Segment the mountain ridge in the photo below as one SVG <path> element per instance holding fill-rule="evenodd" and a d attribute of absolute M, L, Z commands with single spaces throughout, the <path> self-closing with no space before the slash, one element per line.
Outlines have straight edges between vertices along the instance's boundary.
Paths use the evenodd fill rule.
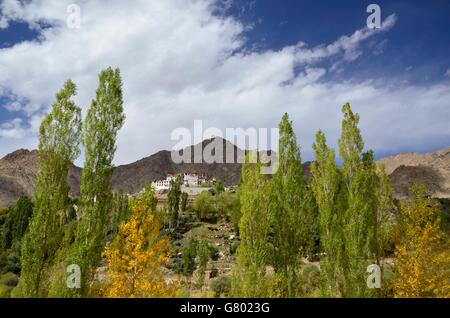
<path fill-rule="evenodd" d="M 226 186 L 237 184 L 240 178 L 242 164 L 237 161 L 238 157 L 242 160 L 246 152 L 225 139 L 218 138 L 204 139 L 201 143 L 176 151 L 162 150 L 134 162 L 115 167 L 112 179 L 112 190 L 133 194 L 141 191 L 144 186 L 150 182 L 164 178 L 169 174 L 196 173 L 221 179 Z M 391 178 L 394 196 L 398 198 L 406 198 L 409 193 L 409 186 L 415 182 L 425 182 L 429 185 L 431 195 L 442 198 L 450 198 L 450 146 L 440 150 L 423 154 L 417 153 L 401 153 L 383 158 L 377 161 L 377 165 L 383 164 Z M 39 156 L 37 150 L 19 149 L 0 158 L 0 206 L 6 206 L 12 204 L 22 195 L 32 196 L 34 192 L 34 184 L 38 170 Z M 234 154 L 234 163 L 206 163 L 203 157 L 202 163 L 194 163 L 194 154 L 208 146 L 221 146 L 225 149 L 232 149 Z M 72 196 L 78 195 L 82 169 L 72 164 L 67 178 Z M 182 155 L 190 151 L 191 163 L 174 163 L 171 158 L 173 153 Z M 303 164 L 305 178 L 310 178 L 309 161 Z M 226 154 L 224 150 L 222 162 L 226 162 Z M 261 156 L 265 152 L 260 152 Z"/>

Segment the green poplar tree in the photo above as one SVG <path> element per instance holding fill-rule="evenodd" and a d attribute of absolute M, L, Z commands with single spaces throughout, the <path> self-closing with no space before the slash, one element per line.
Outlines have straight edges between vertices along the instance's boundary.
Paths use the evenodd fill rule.
<path fill-rule="evenodd" d="M 215 195 L 219 195 L 221 193 L 225 191 L 223 184 L 223 182 L 219 179 L 217 179 L 215 186 Z"/>
<path fill-rule="evenodd" d="M 62 222 L 68 210 L 69 195 L 69 186 L 66 181 L 69 169 L 72 163 L 79 155 L 79 149 L 81 129 L 81 111 L 71 99 L 76 93 L 76 85 L 70 80 L 65 83 L 63 88 L 56 96 L 56 102 L 52 103 L 52 111 L 46 115 L 40 127 L 39 136 L 39 170 L 36 182 L 36 188 L 34 198 L 35 207 L 29 228 L 25 235 L 22 245 L 21 265 L 22 269 L 19 285 L 14 292 L 14 296 L 23 297 L 45 297 L 48 292 L 48 270 L 52 265 L 53 259 L 60 245 L 60 241 L 63 235 L 62 230 Z"/>
<path fill-rule="evenodd" d="M 65 289 L 64 296 L 73 297 L 88 296 L 90 284 L 93 280 L 96 269 L 100 264 L 106 230 L 110 219 L 112 195 L 111 188 L 111 179 L 113 171 L 113 160 L 116 148 L 116 140 L 118 132 L 124 123 L 125 117 L 123 110 L 122 87 L 122 82 L 119 68 L 114 70 L 109 67 L 99 73 L 99 85 L 96 92 L 96 96 L 89 109 L 83 126 L 83 143 L 85 150 L 85 160 L 81 183 L 81 206 L 76 240 L 74 244 L 72 253 L 69 257 L 69 264 L 76 264 L 80 266 L 81 272 L 81 288 Z"/>
<path fill-rule="evenodd" d="M 181 209 L 182 211 L 186 211 L 187 207 L 188 197 L 188 193 L 184 192 L 182 192 L 181 195 Z"/>
<path fill-rule="evenodd" d="M 139 204 L 143 205 L 147 210 L 153 213 L 155 213 L 157 209 L 157 201 L 158 201 L 156 197 L 155 191 L 150 182 L 149 184 L 145 185 L 145 186 L 142 192 L 137 196 L 133 198 L 133 201 L 139 201 Z"/>
<path fill-rule="evenodd" d="M 364 144 L 358 127 L 359 115 L 353 113 L 348 103 L 343 106 L 344 118 L 342 122 L 342 132 L 339 141 L 339 150 L 340 156 L 343 161 L 342 171 L 343 175 L 343 182 L 347 192 L 347 200 L 348 204 L 344 218 L 345 263 L 345 285 L 342 290 L 342 296 L 347 297 L 367 297 L 373 295 L 374 291 L 367 288 L 366 281 L 366 270 L 368 265 L 376 262 L 376 255 L 378 250 L 377 243 L 377 199 L 376 190 L 377 186 L 376 169 L 373 152 L 371 151 L 363 153 Z"/>
<path fill-rule="evenodd" d="M 21 196 L 16 203 L 15 206 L 10 208 L 10 212 L 6 215 L 5 224 L 4 222 L 1 238 L 0 251 L 5 251 L 9 249 L 17 242 L 17 243 L 21 241 L 25 233 L 29 223 L 31 217 L 33 212 L 33 204 L 31 200 L 26 196 Z"/>
<path fill-rule="evenodd" d="M 168 195 L 168 206 L 167 204 L 170 223 L 170 225 L 169 223 L 170 228 L 175 228 L 178 224 L 178 218 L 180 206 L 181 190 L 181 177 L 179 176 L 174 179 L 170 181 L 170 187 Z"/>
<path fill-rule="evenodd" d="M 378 169 L 378 178 L 377 197 L 378 201 L 377 218 L 378 227 L 377 236 L 378 241 L 377 245 L 379 250 L 376 255 L 380 258 L 385 256 L 386 252 L 393 252 L 394 247 L 393 244 L 393 232 L 396 219 L 396 209 L 393 198 L 391 181 L 385 170 L 384 164 Z M 376 259 L 378 264 L 381 262 L 380 259 Z"/>
<path fill-rule="evenodd" d="M 321 130 L 316 135 L 316 140 L 313 146 L 315 154 L 315 160 L 311 165 L 311 173 L 312 175 L 311 186 L 315 196 L 319 212 L 318 217 L 318 223 L 320 235 L 320 241 L 323 254 L 320 260 L 321 276 L 321 285 L 322 295 L 329 297 L 338 295 L 342 281 L 343 275 L 342 270 L 345 265 L 343 261 L 344 252 L 343 227 L 343 214 L 346 202 L 343 200 L 341 184 L 341 176 L 335 161 L 335 152 L 326 145 L 326 138 Z"/>
<path fill-rule="evenodd" d="M 299 271 L 302 257 L 307 255 L 313 245 L 314 206 L 312 193 L 307 188 L 302 173 L 300 150 L 288 114 L 284 114 L 279 126 L 280 135 L 278 153 L 279 166 L 271 181 L 273 190 L 270 205 L 273 216 L 274 246 L 274 263 L 275 271 L 281 279 L 281 297 L 294 297 L 299 296 Z"/>
<path fill-rule="evenodd" d="M 232 293 L 233 297 L 241 297 L 245 298 L 258 297 L 268 297 L 270 290 L 266 276 L 266 267 L 270 260 L 270 249 L 268 244 L 269 236 L 271 229 L 271 216 L 268 207 L 270 199 L 270 184 L 265 175 L 260 173 L 261 164 L 250 164 L 247 157 L 246 163 L 242 167 L 242 182 L 239 189 L 239 196 L 242 215 L 239 222 L 239 230 L 241 242 L 237 250 L 237 261 L 232 273 Z"/>
<path fill-rule="evenodd" d="M 129 203 L 128 196 L 121 191 L 113 193 L 112 206 L 110 225 L 108 230 L 112 235 L 116 235 L 118 232 L 121 224 L 129 218 L 130 214 L 130 208 Z"/>

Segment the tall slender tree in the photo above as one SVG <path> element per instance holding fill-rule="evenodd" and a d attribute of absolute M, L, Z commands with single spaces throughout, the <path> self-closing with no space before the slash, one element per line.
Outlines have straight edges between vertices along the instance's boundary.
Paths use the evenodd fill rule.
<path fill-rule="evenodd" d="M 322 294 L 329 297 L 337 295 L 342 285 L 342 269 L 344 265 L 343 259 L 344 249 L 343 233 L 342 229 L 343 225 L 343 213 L 346 203 L 342 195 L 341 179 L 341 175 L 336 165 L 335 158 L 335 152 L 326 145 L 326 138 L 321 130 L 316 135 L 316 140 L 313 146 L 315 154 L 315 160 L 311 165 L 311 173 L 312 175 L 311 186 L 315 196 L 319 212 L 318 221 L 321 247 L 324 254 L 321 258 L 321 286 Z"/>
<path fill-rule="evenodd" d="M 302 173 L 302 168 L 300 156 L 300 150 L 288 114 L 284 114 L 279 126 L 280 136 L 278 154 L 279 168 L 271 180 L 273 191 L 270 205 L 273 216 L 274 246 L 274 260 L 275 270 L 281 278 L 281 295 L 285 297 L 293 297 L 298 296 L 299 286 L 299 269 L 302 257 L 306 255 L 313 245 L 312 229 L 314 212 L 313 197 L 311 193 L 307 188 Z"/>
<path fill-rule="evenodd" d="M 189 196 L 187 192 L 182 192 L 180 197 L 181 203 L 180 202 L 180 207 L 182 211 L 186 211 L 187 207 L 188 199 Z"/>
<path fill-rule="evenodd" d="M 100 263 L 106 229 L 110 217 L 112 196 L 111 187 L 111 179 L 113 171 L 112 163 L 116 148 L 116 140 L 118 132 L 124 123 L 125 117 L 123 110 L 122 83 L 119 69 L 114 70 L 109 67 L 99 73 L 99 84 L 96 95 L 88 111 L 83 128 L 83 143 L 85 150 L 85 160 L 81 183 L 81 205 L 77 235 L 69 260 L 70 264 L 76 264 L 80 266 L 81 272 L 81 288 L 65 289 L 64 296 L 75 297 L 86 296 L 89 292 L 89 287 L 94 277 L 95 270 Z"/>
<path fill-rule="evenodd" d="M 377 233 L 377 245 L 378 249 L 377 256 L 377 264 L 381 264 L 381 258 L 385 256 L 386 252 L 393 251 L 393 239 L 394 227 L 396 219 L 396 207 L 393 198 L 391 181 L 385 170 L 384 165 L 381 165 L 377 172 L 378 177 L 377 196 L 377 222 L 378 226 Z"/>
<path fill-rule="evenodd" d="M 339 141 L 339 151 L 343 164 L 342 168 L 343 180 L 347 193 L 348 204 L 344 218 L 344 233 L 346 266 L 345 267 L 345 286 L 343 286 L 343 296 L 350 297 L 364 297 L 373 295 L 373 290 L 368 289 L 365 276 L 368 265 L 376 262 L 377 244 L 377 217 L 376 172 L 373 151 L 363 153 L 364 144 L 358 127 L 359 115 L 353 113 L 348 103 L 343 106 L 343 116 L 341 137 Z"/>
<path fill-rule="evenodd" d="M 130 208 L 129 203 L 128 196 L 121 191 L 113 193 L 112 203 L 112 207 L 110 223 L 108 231 L 112 233 L 113 236 L 117 234 L 121 224 L 129 218 L 130 214 Z"/>
<path fill-rule="evenodd" d="M 67 212 L 69 188 L 66 180 L 69 169 L 72 163 L 79 155 L 79 149 L 81 129 L 81 111 L 71 99 L 76 93 L 76 85 L 70 80 L 65 83 L 63 88 L 56 96 L 56 102 L 53 103 L 51 112 L 47 114 L 40 126 L 39 139 L 39 170 L 36 183 L 36 189 L 34 199 L 35 207 L 30 224 L 22 245 L 22 257 L 21 262 L 22 272 L 19 284 L 13 294 L 19 297 L 45 297 L 48 292 L 48 269 L 52 266 L 53 258 L 57 252 L 62 234 L 62 220 Z"/>
<path fill-rule="evenodd" d="M 247 160 L 242 169 L 242 182 L 239 188 L 239 193 L 242 215 L 239 224 L 239 230 L 241 242 L 237 250 L 237 263 L 233 269 L 232 278 L 232 295 L 235 297 L 265 297 L 269 296 L 269 289 L 267 288 L 266 267 L 270 260 L 269 236 L 271 229 L 271 216 L 268 207 L 270 198 L 269 194 L 270 190 L 270 185 L 266 176 L 260 173 L 261 164 L 250 164 Z"/>
<path fill-rule="evenodd" d="M 178 219 L 180 206 L 181 192 L 181 183 L 182 181 L 180 175 L 173 180 L 170 181 L 170 187 L 168 195 L 168 205 L 167 205 L 169 217 L 169 228 L 173 228 L 177 227 L 178 223 Z"/>
<path fill-rule="evenodd" d="M 145 185 L 144 189 L 139 195 L 134 198 L 134 201 L 140 201 L 147 209 L 149 211 L 152 213 L 156 213 L 157 207 L 157 200 L 153 186 L 152 186 L 150 182 L 149 184 Z"/>

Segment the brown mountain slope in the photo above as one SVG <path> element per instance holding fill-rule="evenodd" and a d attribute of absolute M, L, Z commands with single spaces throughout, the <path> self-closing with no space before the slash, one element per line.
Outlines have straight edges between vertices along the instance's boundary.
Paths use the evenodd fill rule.
<path fill-rule="evenodd" d="M 35 189 L 35 180 L 37 175 L 39 158 L 37 150 L 30 151 L 24 149 L 20 149 L 13 152 L 0 159 L 0 206 L 6 206 L 12 204 L 22 195 L 32 196 Z M 79 185 L 81 173 L 81 169 L 73 165 L 69 172 L 68 178 L 68 182 L 71 187 L 71 195 L 79 195 Z"/>
<path fill-rule="evenodd" d="M 415 182 L 425 182 L 429 186 L 430 194 L 435 197 L 444 198 L 450 198 L 450 147 L 441 150 L 424 154 L 414 153 L 404 153 L 393 156 L 383 158 L 376 163 L 380 164 L 384 164 L 386 168 L 386 172 L 390 175 L 395 197 L 403 198 L 409 195 L 409 187 Z"/>
<path fill-rule="evenodd" d="M 220 138 L 205 140 L 199 144 L 181 150 L 180 154 L 191 151 L 191 163 L 176 164 L 172 160 L 170 151 L 161 151 L 133 163 L 116 167 L 113 174 L 112 185 L 114 190 L 132 194 L 140 191 L 144 186 L 150 182 L 164 178 L 167 174 L 196 173 L 220 179 L 227 185 L 238 184 L 241 173 L 241 163 L 237 162 L 238 157 L 243 159 L 244 151 L 225 140 Z M 408 187 L 415 181 L 425 181 L 429 184 L 433 197 L 450 198 L 450 147 L 443 150 L 426 154 L 401 154 L 381 159 L 376 163 L 385 165 L 388 173 L 390 174 L 395 196 L 401 198 L 408 196 Z M 0 207 L 12 204 L 23 194 L 32 196 L 34 192 L 34 184 L 38 168 L 38 154 L 36 150 L 31 151 L 20 149 L 0 159 Z M 219 163 L 208 164 L 204 160 L 200 163 L 194 163 L 194 153 L 199 152 L 206 147 L 222 144 L 225 149 L 233 150 L 235 163 Z M 81 168 L 74 166 L 70 169 L 68 177 L 72 195 L 78 195 L 81 173 Z M 309 179 L 310 173 L 309 167 L 310 162 L 303 163 L 305 177 Z M 222 159 L 226 162 L 226 154 L 224 153 Z"/>
<path fill-rule="evenodd" d="M 144 186 L 150 182 L 164 178 L 169 174 L 196 173 L 221 179 L 226 186 L 239 183 L 241 171 L 241 164 L 236 162 L 238 157 L 244 158 L 244 151 L 225 140 L 220 138 L 214 138 L 181 150 L 180 154 L 191 151 L 191 163 L 175 164 L 172 160 L 170 151 L 162 151 L 130 164 L 119 166 L 115 168 L 112 179 L 112 188 L 116 191 L 121 190 L 126 193 L 134 194 L 142 190 Z M 34 184 L 38 169 L 38 152 L 21 149 L 7 155 L 0 160 L 0 206 L 5 206 L 13 203 L 22 195 L 32 196 L 35 188 Z M 200 163 L 194 163 L 194 154 L 206 148 L 204 147 L 221 144 L 224 148 L 234 152 L 234 163 L 216 163 L 209 164 L 204 161 Z M 78 195 L 81 173 L 81 168 L 73 166 L 70 171 L 68 177 L 72 195 Z M 226 153 L 224 152 L 222 161 L 226 162 Z"/>
<path fill-rule="evenodd" d="M 234 145 L 223 139 L 219 138 L 205 140 L 194 146 L 187 147 L 178 153 L 181 155 L 190 151 L 190 163 L 183 163 L 177 164 L 172 161 L 172 152 L 166 150 L 162 151 L 133 163 L 116 167 L 112 180 L 112 185 L 114 190 L 121 190 L 127 193 L 135 193 L 140 191 L 144 186 L 150 182 L 164 178 L 169 174 L 196 173 L 210 177 L 215 177 L 223 181 L 226 186 L 239 183 L 241 168 L 241 163 L 216 163 L 209 164 L 205 162 L 204 157 L 201 163 L 194 163 L 194 153 L 202 153 L 205 147 L 217 145 L 234 152 L 236 160 L 238 155 L 243 156 L 243 151 Z M 226 162 L 226 155 L 224 150 L 222 161 Z"/>

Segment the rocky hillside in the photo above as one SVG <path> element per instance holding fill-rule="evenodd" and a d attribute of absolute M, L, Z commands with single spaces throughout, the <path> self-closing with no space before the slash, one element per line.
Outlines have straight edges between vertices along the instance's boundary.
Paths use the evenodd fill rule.
<path fill-rule="evenodd" d="M 186 155 L 186 158 L 190 158 L 189 162 L 177 164 L 172 160 L 172 152 L 167 150 L 162 151 L 133 163 L 116 167 L 114 172 L 112 181 L 113 189 L 117 190 L 121 190 L 127 193 L 135 193 L 139 191 L 149 182 L 165 178 L 167 174 L 196 173 L 220 179 L 226 186 L 236 184 L 239 182 L 241 170 L 241 164 L 237 162 L 237 157 L 244 157 L 244 151 L 225 140 L 221 138 L 207 139 L 198 144 L 179 151 L 178 156 Z M 202 153 L 206 147 L 206 150 L 214 148 L 214 146 L 221 146 L 224 151 L 221 157 L 217 152 L 218 158 L 222 157 L 223 163 L 210 163 L 205 162 L 205 157 L 200 163 L 195 163 L 194 153 Z M 232 154 L 234 154 L 234 163 L 223 164 L 226 162 L 226 148 Z M 178 152 L 173 152 L 175 156 Z"/>
<path fill-rule="evenodd" d="M 177 164 L 172 161 L 172 151 L 161 151 L 133 163 L 116 167 L 112 179 L 112 186 L 114 190 L 132 194 L 140 191 L 147 183 L 164 178 L 167 174 L 196 173 L 221 179 L 225 185 L 233 185 L 239 182 L 241 171 L 241 163 L 237 160 L 244 157 L 244 151 L 225 140 L 220 138 L 214 138 L 181 150 L 178 155 L 185 154 L 187 158 L 191 157 L 191 163 L 183 163 Z M 439 151 L 425 154 L 407 153 L 384 158 L 378 161 L 378 164 L 384 164 L 393 184 L 394 193 L 396 197 L 401 198 L 408 196 L 408 187 L 415 181 L 424 181 L 428 183 L 433 196 L 443 198 L 450 198 L 450 147 Z M 38 169 L 38 154 L 36 150 L 31 151 L 20 149 L 0 159 L 0 207 L 12 204 L 23 194 L 30 196 L 34 193 L 34 184 Z M 221 144 L 225 150 L 223 154 L 212 154 L 223 158 L 222 162 L 226 162 L 226 150 L 234 152 L 234 163 L 207 163 L 204 158 L 200 163 L 194 163 L 194 153 L 201 153 L 203 149 L 211 149 Z M 81 168 L 74 166 L 70 170 L 68 177 L 72 195 L 79 195 L 79 186 L 81 174 Z M 305 177 L 308 179 L 310 175 L 309 162 L 303 164 Z"/>
<path fill-rule="evenodd" d="M 225 140 L 220 138 L 204 140 L 198 144 L 179 151 L 179 155 L 187 154 L 191 157 L 190 163 L 175 164 L 172 159 L 172 152 L 164 150 L 133 163 L 116 167 L 112 179 L 112 188 L 117 191 L 121 190 L 126 193 L 133 194 L 142 190 L 144 186 L 150 182 L 164 178 L 169 174 L 196 173 L 221 179 L 226 186 L 236 184 L 240 181 L 241 165 L 236 159 L 244 157 L 244 151 Z M 39 158 L 36 150 L 31 151 L 20 149 L 0 159 L 0 206 L 6 206 L 13 203 L 22 195 L 31 196 L 34 192 L 34 183 L 37 175 Z M 204 160 L 199 163 L 194 163 L 194 153 L 202 153 L 203 149 L 211 149 L 221 144 L 225 150 L 222 156 L 222 162 L 226 162 L 226 150 L 233 151 L 235 163 L 208 163 Z M 71 195 L 78 195 L 81 173 L 81 168 L 74 166 L 69 170 L 68 181 L 71 187 Z"/>
<path fill-rule="evenodd" d="M 450 198 L 450 147 L 441 150 L 424 154 L 414 153 L 403 153 L 393 156 L 383 158 L 376 163 L 380 164 L 384 164 L 387 172 L 390 176 L 393 187 L 394 195 L 399 198 L 404 198 L 408 196 L 410 185 L 416 182 L 424 182 L 429 185 L 430 194 L 435 197 L 442 198 Z"/>
<path fill-rule="evenodd" d="M 35 180 L 37 175 L 39 158 L 37 150 L 30 151 L 24 149 L 20 149 L 13 152 L 0 159 L 0 207 L 9 205 L 16 202 L 17 199 L 22 195 L 32 196 L 35 188 Z M 75 195 L 79 194 L 79 185 L 81 174 L 81 169 L 73 165 L 69 172 L 68 178 L 68 182 L 71 187 L 71 194 Z"/>

